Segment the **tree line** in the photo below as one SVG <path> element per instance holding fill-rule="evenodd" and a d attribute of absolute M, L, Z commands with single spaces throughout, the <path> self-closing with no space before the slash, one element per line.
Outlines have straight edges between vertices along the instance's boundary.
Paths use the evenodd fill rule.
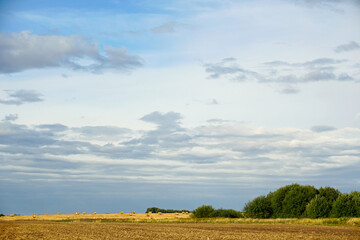
<path fill-rule="evenodd" d="M 158 212 L 165 213 L 175 213 L 190 212 L 189 210 L 181 210 L 167 209 L 163 209 L 155 207 L 150 207 L 152 208 L 147 208 L 146 212 L 144 213 L 150 213 L 148 212 L 155 213 L 160 213 Z"/>
<path fill-rule="evenodd" d="M 342 193 L 338 190 L 331 187 L 322 187 L 317 189 L 313 186 L 306 185 L 292 184 L 280 188 L 273 192 L 271 192 L 266 195 L 259 196 L 246 204 L 243 210 L 245 217 L 260 218 L 299 218 L 303 217 L 310 218 L 323 218 L 332 217 L 336 218 L 341 217 L 360 217 L 360 192 L 356 191 L 349 193 Z"/>
<path fill-rule="evenodd" d="M 349 193 L 342 193 L 337 189 L 330 187 L 322 187 L 318 189 L 313 186 L 307 185 L 292 184 L 280 188 L 273 192 L 259 196 L 247 203 L 241 212 L 231 209 L 215 209 L 209 205 L 203 205 L 192 211 L 195 218 L 211 218 L 215 217 L 236 218 L 246 217 L 255 218 L 325 218 L 356 217 L 360 217 L 360 192 L 356 191 Z"/>

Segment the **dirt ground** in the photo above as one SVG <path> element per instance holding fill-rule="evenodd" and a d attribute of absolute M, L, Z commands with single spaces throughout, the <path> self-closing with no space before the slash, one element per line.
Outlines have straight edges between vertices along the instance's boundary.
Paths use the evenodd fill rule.
<path fill-rule="evenodd" d="M 315 226 L 299 225 L 277 224 L 227 224 L 181 223 L 166 224 L 162 223 L 124 223 L 108 222 L 104 223 L 94 222 L 63 222 L 17 221 L 4 221 L 0 223 L 0 239 L 29 239 L 51 239 L 55 240 L 66 239 L 148 239 L 187 239 L 191 240 L 202 239 L 206 240 L 217 239 L 303 239 L 360 239 L 360 228 L 351 226 Z"/>

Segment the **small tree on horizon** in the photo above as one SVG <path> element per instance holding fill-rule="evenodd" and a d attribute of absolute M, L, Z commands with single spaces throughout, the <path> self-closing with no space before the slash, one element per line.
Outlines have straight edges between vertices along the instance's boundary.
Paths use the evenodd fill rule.
<path fill-rule="evenodd" d="M 216 210 L 210 205 L 203 205 L 197 208 L 192 212 L 195 217 L 198 218 L 208 218 L 212 217 L 213 213 Z"/>

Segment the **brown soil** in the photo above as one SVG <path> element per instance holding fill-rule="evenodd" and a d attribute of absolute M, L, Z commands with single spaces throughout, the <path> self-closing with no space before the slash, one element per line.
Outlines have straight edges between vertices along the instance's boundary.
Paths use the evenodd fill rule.
<path fill-rule="evenodd" d="M 299 225 L 277 224 L 221 224 L 187 223 L 162 224 L 154 223 L 124 223 L 108 222 L 104 223 L 92 222 L 68 222 L 14 221 L 4 221 L 0 223 L 0 239 L 52 239 L 56 240 L 65 239 L 147 239 L 187 239 L 191 240 L 202 239 L 206 240 L 217 239 L 319 239 L 355 239 L 360 240 L 360 228 L 351 226 L 317 226 Z"/>

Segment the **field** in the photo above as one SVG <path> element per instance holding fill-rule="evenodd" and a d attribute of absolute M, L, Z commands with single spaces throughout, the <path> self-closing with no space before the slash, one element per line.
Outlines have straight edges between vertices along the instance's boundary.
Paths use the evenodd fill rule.
<path fill-rule="evenodd" d="M 123 213 L 121 214 L 86 214 L 52 215 L 8 216 L 0 218 L 0 239 L 52 239 L 57 240 L 64 239 L 190 239 L 202 239 L 206 240 L 215 239 L 355 239 L 360 240 L 360 218 L 328 219 L 217 219 L 195 219 L 190 217 L 190 214 L 185 213 L 175 214 L 145 214 Z"/>
<path fill-rule="evenodd" d="M 94 213 L 88 214 L 84 213 L 70 214 L 58 214 L 52 215 L 46 214 L 40 215 L 32 214 L 34 215 L 14 216 L 5 216 L 0 218 L 0 221 L 8 221 L 31 220 L 48 220 L 52 221 L 61 220 L 105 220 L 103 219 L 112 220 L 125 220 L 123 221 L 130 220 L 154 220 L 175 219 L 173 220 L 182 219 L 190 219 L 190 213 L 183 213 L 153 213 L 149 214 L 143 213 L 126 213 L 98 214 Z"/>
<path fill-rule="evenodd" d="M 0 224 L 0 239 L 52 239 L 57 240 L 64 239 L 190 239 L 202 239 L 206 240 L 215 239 L 305 239 L 360 239 L 360 228 L 348 226 L 328 226 L 273 224 L 222 224 L 200 223 L 174 223 L 170 224 L 158 223 L 126 223 L 108 222 L 104 223 L 92 222 L 53 222 L 31 221 L 15 221 L 8 222 L 2 221 Z"/>

